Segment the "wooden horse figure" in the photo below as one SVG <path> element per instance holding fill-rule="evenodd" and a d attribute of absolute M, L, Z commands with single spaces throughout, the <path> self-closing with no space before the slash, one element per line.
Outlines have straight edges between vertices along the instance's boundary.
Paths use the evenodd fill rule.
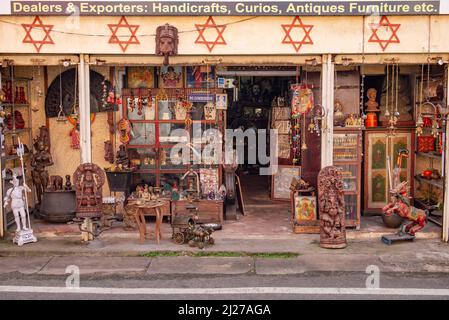
<path fill-rule="evenodd" d="M 412 222 L 406 225 L 404 231 L 411 236 L 415 236 L 416 232 L 421 231 L 427 223 L 427 212 L 423 210 L 413 207 L 410 203 L 410 199 L 407 195 L 407 186 L 408 182 L 404 181 L 399 184 L 394 188 L 390 190 L 391 198 L 391 202 L 383 208 L 383 213 L 387 216 L 391 216 L 392 214 L 396 214 L 405 219 L 406 219 Z"/>

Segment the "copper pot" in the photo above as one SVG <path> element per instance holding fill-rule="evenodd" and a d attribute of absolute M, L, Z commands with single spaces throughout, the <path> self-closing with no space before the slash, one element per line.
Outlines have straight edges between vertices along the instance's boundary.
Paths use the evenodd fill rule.
<path fill-rule="evenodd" d="M 393 214 L 389 216 L 386 215 L 382 213 L 382 219 L 386 227 L 391 228 L 395 228 L 395 229 L 400 227 L 404 221 L 404 219 L 398 215 L 397 214 Z"/>

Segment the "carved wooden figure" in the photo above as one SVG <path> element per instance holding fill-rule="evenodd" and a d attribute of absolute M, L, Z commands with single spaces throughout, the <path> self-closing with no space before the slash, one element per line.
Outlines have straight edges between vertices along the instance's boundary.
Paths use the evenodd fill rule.
<path fill-rule="evenodd" d="M 164 56 L 164 60 L 163 65 L 168 66 L 169 64 L 169 56 L 177 55 L 178 51 L 178 43 L 179 41 L 177 28 L 168 24 L 158 27 L 156 31 L 156 54 L 159 55 Z"/>
<path fill-rule="evenodd" d="M 102 169 L 95 164 L 87 163 L 79 166 L 73 175 L 73 182 L 76 187 L 76 215 L 80 218 L 99 218 L 102 214 L 102 207 L 103 203 L 102 198 L 102 188 L 105 182 L 105 175 Z"/>
<path fill-rule="evenodd" d="M 410 199 L 407 190 L 407 186 L 408 182 L 404 181 L 399 184 L 394 188 L 390 192 L 391 198 L 391 202 L 383 208 L 383 213 L 387 216 L 391 216 L 392 214 L 396 214 L 403 218 L 411 222 L 406 225 L 404 231 L 410 235 L 415 236 L 416 232 L 420 231 L 424 228 L 427 223 L 427 212 L 421 209 L 418 209 L 410 205 Z"/>
<path fill-rule="evenodd" d="M 320 225 L 320 246 L 326 248 L 345 248 L 347 244 L 346 242 L 345 219 L 345 205 L 343 189 L 343 181 L 341 173 L 339 169 L 333 166 L 329 166 L 322 169 L 318 176 L 318 193 L 319 203 Z"/>
<path fill-rule="evenodd" d="M 110 163 L 114 163 L 113 145 L 111 141 L 105 141 L 104 144 L 104 150 L 105 154 L 104 159 Z"/>
<path fill-rule="evenodd" d="M 43 193 L 49 184 L 49 176 L 46 167 L 53 165 L 52 157 L 49 151 L 49 142 L 48 129 L 44 130 L 41 126 L 40 131 L 40 135 L 34 141 L 34 146 L 35 152 L 31 158 L 31 165 L 33 169 L 32 174 L 33 185 L 35 186 L 37 196 L 37 200 L 40 205 Z"/>

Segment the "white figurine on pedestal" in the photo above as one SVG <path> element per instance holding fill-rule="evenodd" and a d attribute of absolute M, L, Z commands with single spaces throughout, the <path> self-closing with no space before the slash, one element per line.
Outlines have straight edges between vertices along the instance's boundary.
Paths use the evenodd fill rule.
<path fill-rule="evenodd" d="M 13 175 L 12 183 L 13 187 L 7 190 L 6 195 L 4 199 L 4 205 L 5 209 L 11 203 L 11 208 L 13 212 L 15 221 L 17 227 L 15 232 L 19 232 L 23 230 L 28 230 L 27 225 L 27 221 L 25 209 L 25 205 L 24 192 L 31 192 L 31 189 L 25 184 L 22 186 L 19 185 L 19 180 L 16 175 Z"/>
<path fill-rule="evenodd" d="M 17 226 L 13 243 L 16 243 L 20 246 L 27 243 L 37 242 L 37 238 L 35 237 L 31 228 L 30 220 L 27 197 L 27 192 L 31 192 L 31 190 L 27 185 L 25 179 L 25 175 L 23 163 L 24 147 L 19 138 L 19 145 L 17 148 L 17 154 L 20 158 L 22 166 L 22 176 L 24 180 L 23 186 L 21 186 L 16 174 L 13 175 L 12 183 L 13 187 L 7 190 L 4 200 L 4 206 L 5 208 L 10 204 L 15 220 Z"/>
<path fill-rule="evenodd" d="M 25 198 L 26 196 L 25 192 L 31 192 L 31 190 L 24 182 L 24 185 L 20 187 L 19 180 L 15 174 L 12 180 L 13 187 L 7 190 L 6 195 L 4 199 L 4 205 L 5 209 L 10 203 L 11 208 L 13 212 L 16 225 L 16 229 L 15 236 L 12 243 L 16 243 L 20 246 L 26 243 L 35 242 L 37 241 L 36 237 L 33 234 L 33 230 L 30 228 L 29 217 L 26 211 L 26 202 Z M 27 222 L 27 215 L 29 220 Z"/>

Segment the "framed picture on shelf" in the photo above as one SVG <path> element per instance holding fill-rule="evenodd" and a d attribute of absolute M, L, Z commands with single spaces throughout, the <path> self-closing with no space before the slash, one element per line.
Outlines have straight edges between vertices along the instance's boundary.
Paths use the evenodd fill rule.
<path fill-rule="evenodd" d="M 228 104 L 228 98 L 227 94 L 216 94 L 216 109 L 219 110 L 227 110 Z"/>
<path fill-rule="evenodd" d="M 315 196 L 304 196 L 296 194 L 294 198 L 294 221 L 295 225 L 304 222 L 317 221 L 317 201 Z"/>
<path fill-rule="evenodd" d="M 183 88 L 183 67 L 179 66 L 163 66 L 160 68 L 159 77 L 159 88 Z"/>
<path fill-rule="evenodd" d="M 301 175 L 301 167 L 297 166 L 288 166 L 278 165 L 278 171 L 272 177 L 271 196 L 272 200 L 290 200 L 290 191 L 291 193 L 290 187 L 292 179 L 295 178 L 299 180 Z"/>
<path fill-rule="evenodd" d="M 215 66 L 186 66 L 186 87 L 191 88 L 215 88 Z"/>
<path fill-rule="evenodd" d="M 127 88 L 154 88 L 154 67 L 139 66 L 137 67 L 127 67 L 126 71 L 127 75 Z"/>

